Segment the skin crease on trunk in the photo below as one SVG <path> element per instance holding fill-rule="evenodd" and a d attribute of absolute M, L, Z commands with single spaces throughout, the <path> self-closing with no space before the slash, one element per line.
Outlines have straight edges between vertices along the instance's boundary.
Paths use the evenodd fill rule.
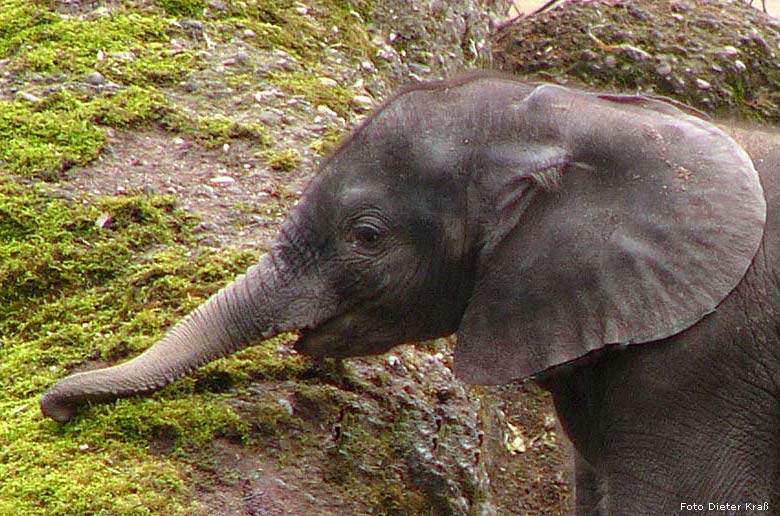
<path fill-rule="evenodd" d="M 284 330 L 301 329 L 297 349 L 307 355 L 344 357 L 383 353 L 399 343 L 458 333 L 454 370 L 465 382 L 496 384 L 534 375 L 552 393 L 561 422 L 577 451 L 577 512 L 601 515 L 707 513 L 708 503 L 731 504 L 767 503 L 774 514 L 780 512 L 779 288 L 778 284 L 780 136 L 743 129 L 727 129 L 752 157 L 712 125 L 657 100 L 632 96 L 598 95 L 479 74 L 445 82 L 425 84 L 393 96 L 333 152 L 288 218 L 275 245 L 258 266 L 211 298 L 148 351 L 123 365 L 67 377 L 41 397 L 42 413 L 64 423 L 84 404 L 154 391 L 209 361 Z"/>

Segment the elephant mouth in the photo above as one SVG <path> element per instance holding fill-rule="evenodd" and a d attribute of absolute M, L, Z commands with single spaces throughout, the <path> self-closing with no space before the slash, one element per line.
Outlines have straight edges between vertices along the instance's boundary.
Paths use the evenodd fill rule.
<path fill-rule="evenodd" d="M 349 315 L 342 315 L 327 320 L 314 328 L 300 330 L 300 336 L 294 345 L 295 349 L 302 354 L 314 357 L 324 357 L 343 358 L 355 355 L 349 351 L 348 338 L 351 333 L 352 321 L 353 317 Z"/>
<path fill-rule="evenodd" d="M 327 320 L 314 328 L 300 330 L 300 336 L 294 345 L 295 350 L 307 356 L 318 357 L 345 358 L 359 356 L 381 354 L 389 350 L 396 342 L 370 334 L 365 324 L 361 324 L 360 318 L 354 314 L 348 313 Z"/>

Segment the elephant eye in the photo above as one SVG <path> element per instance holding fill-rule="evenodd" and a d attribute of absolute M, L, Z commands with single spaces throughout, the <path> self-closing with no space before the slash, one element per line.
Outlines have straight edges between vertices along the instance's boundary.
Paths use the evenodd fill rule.
<path fill-rule="evenodd" d="M 380 246 L 389 232 L 388 226 L 382 213 L 375 209 L 369 210 L 364 209 L 360 212 L 345 220 L 346 225 L 344 239 L 351 246 L 352 250 L 360 254 L 373 254 L 381 252 Z"/>
<path fill-rule="evenodd" d="M 379 240 L 381 235 L 379 229 L 371 225 L 365 224 L 360 224 L 353 229 L 353 233 L 355 242 L 367 247 L 375 245 Z"/>

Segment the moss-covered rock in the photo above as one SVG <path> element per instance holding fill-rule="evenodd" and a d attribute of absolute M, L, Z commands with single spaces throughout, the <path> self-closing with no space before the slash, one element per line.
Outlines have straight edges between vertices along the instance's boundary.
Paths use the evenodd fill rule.
<path fill-rule="evenodd" d="M 189 514 L 189 495 L 172 459 L 149 456 L 146 449 L 158 428 L 167 425 L 177 429 L 183 443 L 204 444 L 216 434 L 240 434 L 246 425 L 215 397 L 195 404 L 187 400 L 195 395 L 192 384 L 181 384 L 168 400 L 151 401 L 160 408 L 131 407 L 133 401 L 95 411 L 93 420 L 77 421 L 69 427 L 57 427 L 42 419 L 37 409 L 37 397 L 41 389 L 80 364 L 84 357 L 114 361 L 147 346 L 154 336 L 255 258 L 247 253 L 225 253 L 209 256 L 188 252 L 190 217 L 175 208 L 170 198 L 134 196 L 77 202 L 55 198 L 43 188 L 0 178 L 0 391 L 2 461 L 0 465 L 0 514 L 139 514 L 142 507 L 157 513 Z"/>
<path fill-rule="evenodd" d="M 664 95 L 704 111 L 722 116 L 736 116 L 751 120 L 780 121 L 780 106 L 776 92 L 780 77 L 780 68 L 776 65 L 780 54 L 780 22 L 740 1 L 711 0 L 702 2 L 634 0 L 610 0 L 602 2 L 564 2 L 553 8 L 507 24 L 492 36 L 491 45 L 496 67 L 535 80 L 563 83 L 573 82 L 605 90 Z"/>

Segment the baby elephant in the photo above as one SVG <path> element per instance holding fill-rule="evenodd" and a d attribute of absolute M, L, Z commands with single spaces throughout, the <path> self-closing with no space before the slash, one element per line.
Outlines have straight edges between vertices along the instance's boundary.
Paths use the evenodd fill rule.
<path fill-rule="evenodd" d="M 780 139 L 768 134 L 734 130 L 736 141 L 720 128 L 661 100 L 637 96 L 603 95 L 483 74 L 415 86 L 389 99 L 330 155 L 283 226 L 277 241 L 259 263 L 203 304 L 141 356 L 118 366 L 69 376 L 49 389 L 40 400 L 43 414 L 65 423 L 81 405 L 155 391 L 210 361 L 285 330 L 301 330 L 297 350 L 313 356 L 347 357 L 382 353 L 400 343 L 457 333 L 454 361 L 457 375 L 468 383 L 499 384 L 534 375 L 552 393 L 562 425 L 576 448 L 577 505 L 581 514 L 637 515 L 709 512 L 711 503 L 741 505 L 737 513 L 780 512 L 780 211 Z"/>

